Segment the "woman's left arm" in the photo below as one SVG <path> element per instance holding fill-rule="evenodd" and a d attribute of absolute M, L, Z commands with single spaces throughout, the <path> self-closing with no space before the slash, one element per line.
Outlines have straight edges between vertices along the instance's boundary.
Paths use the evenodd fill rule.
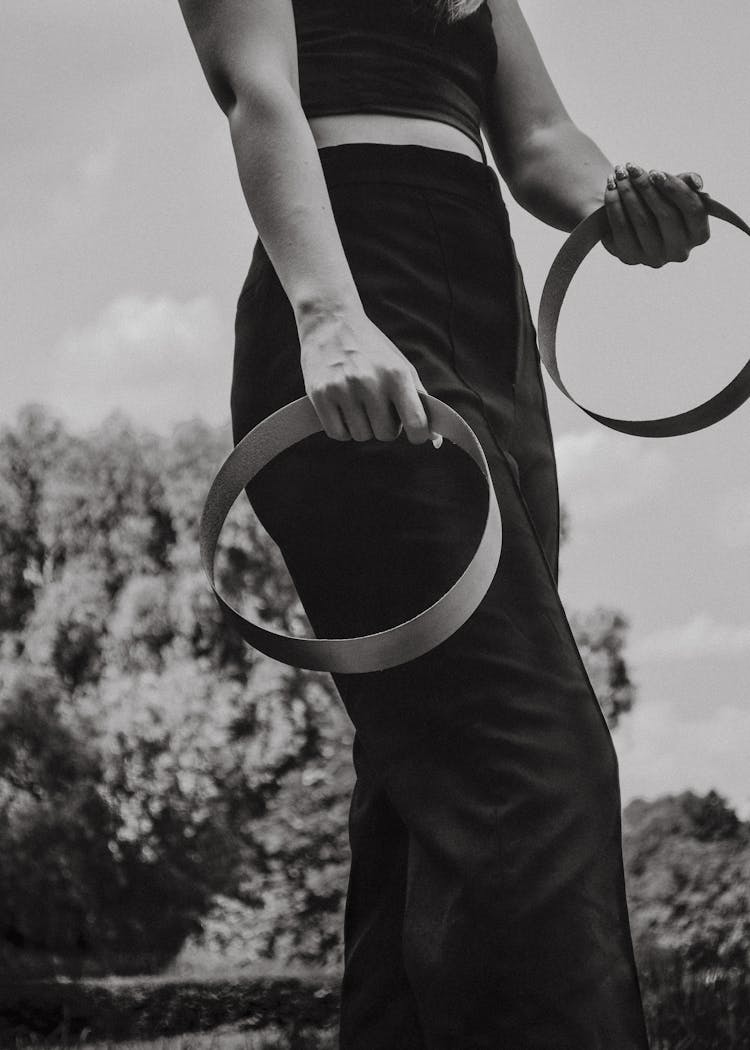
<path fill-rule="evenodd" d="M 692 247 L 707 241 L 709 234 L 708 219 L 700 191 L 703 181 L 694 173 L 649 172 L 633 164 L 614 167 L 595 143 L 574 124 L 565 108 L 547 70 L 517 0 L 488 0 L 498 54 L 497 68 L 482 126 L 499 171 L 518 204 L 546 223 L 567 232 L 602 204 L 606 204 L 611 233 L 604 241 L 605 247 L 624 262 L 658 267 L 669 261 L 685 261 Z"/>

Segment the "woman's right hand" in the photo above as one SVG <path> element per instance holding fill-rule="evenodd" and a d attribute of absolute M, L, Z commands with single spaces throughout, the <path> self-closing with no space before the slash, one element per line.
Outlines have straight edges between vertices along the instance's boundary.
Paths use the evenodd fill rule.
<path fill-rule="evenodd" d="M 390 339 L 370 321 L 362 309 L 342 310 L 329 309 L 312 319 L 308 318 L 298 324 L 301 350 L 301 364 L 306 391 L 328 436 L 338 441 L 394 440 L 403 428 L 410 442 L 416 444 L 439 437 L 431 432 L 421 396 L 427 394 L 416 369 Z"/>

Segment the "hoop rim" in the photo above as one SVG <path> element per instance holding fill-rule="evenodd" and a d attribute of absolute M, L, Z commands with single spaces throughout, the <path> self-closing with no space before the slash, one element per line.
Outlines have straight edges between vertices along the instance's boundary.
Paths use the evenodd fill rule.
<path fill-rule="evenodd" d="M 252 478 L 286 448 L 323 429 L 311 402 L 305 396 L 279 409 L 253 428 L 235 447 L 217 472 L 206 497 L 200 524 L 200 549 L 203 568 L 226 621 L 253 647 L 273 658 L 299 668 L 344 673 L 362 673 L 386 669 L 423 655 L 454 633 L 472 614 L 485 595 L 498 567 L 502 543 L 502 522 L 487 461 L 478 438 L 465 420 L 444 402 L 427 394 L 424 399 L 432 428 L 463 449 L 479 468 L 487 485 L 487 511 L 483 533 L 472 558 L 458 579 L 438 600 L 412 618 L 380 632 L 348 638 L 303 637 L 268 629 L 247 619 L 219 593 L 215 579 L 215 555 L 224 522 L 234 502 Z"/>
<path fill-rule="evenodd" d="M 587 255 L 609 230 L 606 208 L 602 207 L 583 220 L 572 232 L 562 246 L 554 260 L 545 282 L 540 303 L 537 330 L 540 357 L 551 379 L 564 396 L 588 415 L 609 428 L 627 434 L 644 437 L 670 437 L 696 432 L 724 419 L 750 398 L 750 359 L 731 381 L 712 397 L 695 407 L 670 416 L 650 419 L 622 419 L 601 414 L 584 406 L 571 394 L 560 375 L 556 346 L 557 326 L 564 299 L 574 276 Z M 701 192 L 709 215 L 728 223 L 750 237 L 750 226 L 732 210 Z"/>

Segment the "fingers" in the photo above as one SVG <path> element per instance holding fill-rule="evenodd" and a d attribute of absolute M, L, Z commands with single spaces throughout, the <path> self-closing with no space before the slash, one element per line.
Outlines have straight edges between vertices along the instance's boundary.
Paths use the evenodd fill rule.
<path fill-rule="evenodd" d="M 397 412 L 409 441 L 414 444 L 419 444 L 431 438 L 431 433 L 427 416 L 420 394 L 426 391 L 417 376 L 400 371 L 391 376 L 391 395 Z"/>
<path fill-rule="evenodd" d="M 627 192 L 640 200 L 654 239 L 644 251 L 644 263 L 653 267 L 659 267 L 670 261 L 683 261 L 687 259 L 692 244 L 686 230 L 681 214 L 667 198 L 659 191 L 657 179 L 638 165 L 628 164 L 627 169 L 628 177 L 619 185 L 628 187 Z"/>
<path fill-rule="evenodd" d="M 363 390 L 362 399 L 373 435 L 377 439 L 383 441 L 393 441 L 401 431 L 402 426 L 393 404 L 380 395 L 378 390 L 374 385 Z"/>
<path fill-rule="evenodd" d="M 659 172 L 654 175 L 664 175 L 663 179 L 655 179 L 658 190 L 681 214 L 689 235 L 691 246 L 704 243 L 709 239 L 710 233 L 707 213 L 699 192 L 704 184 L 701 177 L 695 173 L 685 173 L 681 175 L 675 175 Z"/>
<path fill-rule="evenodd" d="M 653 267 L 661 267 L 667 262 L 686 260 L 692 248 L 709 238 L 708 216 L 699 190 L 703 180 L 695 173 L 672 175 L 657 171 L 647 172 L 639 165 L 629 164 L 615 168 L 615 175 L 608 178 L 605 200 L 611 233 L 603 242 L 607 249 L 627 264 L 641 263 Z"/>
<path fill-rule="evenodd" d="M 392 441 L 404 430 L 410 443 L 418 444 L 430 439 L 437 448 L 442 442 L 442 436 L 432 433 L 421 396 L 428 394 L 416 373 L 402 369 L 394 370 L 379 384 L 373 381 L 366 382 L 356 379 L 346 386 L 333 386 L 308 392 L 326 435 L 338 441 L 354 440 L 360 442 L 371 440 Z"/>
<path fill-rule="evenodd" d="M 434 448 L 439 449 L 443 442 L 443 436 L 436 431 L 430 429 L 429 434 L 429 438 Z M 414 380 L 416 388 L 420 396 L 428 396 L 428 392 L 419 378 L 418 374 L 415 369 L 414 376 Z"/>
<path fill-rule="evenodd" d="M 351 436 L 345 424 L 338 405 L 329 399 L 321 392 L 307 392 L 327 436 L 335 440 L 342 441 L 350 440 Z"/>
<path fill-rule="evenodd" d="M 364 314 L 345 324 L 329 325 L 319 337 L 314 334 L 301 338 L 300 359 L 306 392 L 327 435 L 338 441 L 394 441 L 404 429 L 409 442 L 417 444 L 432 438 L 439 443 L 439 436 L 431 433 L 425 407 L 427 396 L 416 367 Z"/>
<path fill-rule="evenodd" d="M 367 381 L 355 380 L 353 386 L 369 425 L 370 436 L 382 441 L 392 441 L 404 430 L 409 441 L 416 444 L 433 437 L 420 395 L 427 393 L 415 369 L 410 369 L 405 361 L 400 367 L 391 368 L 378 381 L 371 379 Z M 355 435 L 344 407 L 344 415 L 355 440 L 366 440 Z M 356 413 L 351 414 L 357 426 Z"/>
<path fill-rule="evenodd" d="M 339 406 L 342 415 L 349 433 L 352 439 L 359 442 L 370 440 L 375 436 L 365 411 L 364 405 L 353 399 L 346 399 Z"/>
<path fill-rule="evenodd" d="M 678 178 L 688 183 L 692 189 L 699 193 L 703 192 L 703 179 L 698 173 L 692 172 L 685 172 L 681 173 L 678 173 Z"/>
<path fill-rule="evenodd" d="M 371 440 L 373 432 L 362 404 L 344 388 L 332 384 L 306 390 L 326 434 L 335 440 L 344 441 L 350 440 L 361 441 Z"/>
<path fill-rule="evenodd" d="M 658 261 L 662 254 L 662 237 L 648 204 L 625 168 L 618 166 L 615 170 L 616 191 L 619 203 L 626 218 L 636 244 L 636 262 Z M 629 250 L 629 258 L 634 254 Z"/>
<path fill-rule="evenodd" d="M 642 251 L 639 243 L 624 207 L 615 177 L 611 175 L 607 181 L 607 185 L 605 193 L 605 203 L 610 229 L 610 237 L 603 239 L 604 247 L 623 262 L 629 265 L 634 265 L 642 261 Z"/>

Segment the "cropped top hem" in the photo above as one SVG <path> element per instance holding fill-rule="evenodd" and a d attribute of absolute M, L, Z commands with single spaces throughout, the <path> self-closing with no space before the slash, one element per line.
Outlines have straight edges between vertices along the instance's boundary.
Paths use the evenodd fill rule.
<path fill-rule="evenodd" d="M 420 109 L 395 105 L 387 105 L 379 103 L 375 105 L 360 105 L 308 108 L 306 114 L 308 119 L 322 116 L 349 115 L 361 113 L 406 116 L 426 119 L 450 125 L 467 135 L 477 145 L 486 163 L 486 153 L 479 127 L 473 125 L 469 126 L 462 120 L 451 113 L 429 109 Z"/>

